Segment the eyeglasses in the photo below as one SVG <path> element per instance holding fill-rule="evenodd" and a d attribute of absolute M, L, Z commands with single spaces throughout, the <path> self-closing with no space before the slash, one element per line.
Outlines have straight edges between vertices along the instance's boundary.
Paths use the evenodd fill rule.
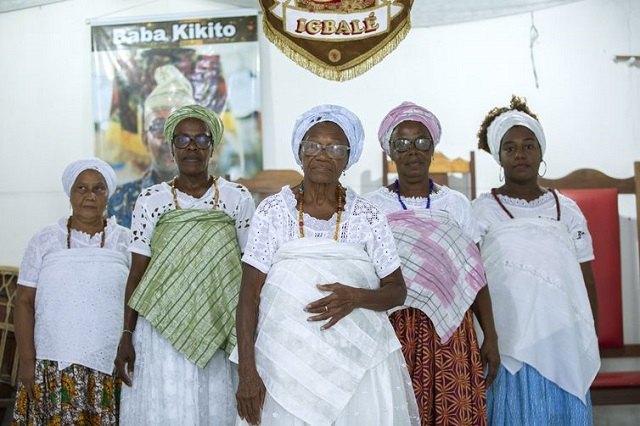
<path fill-rule="evenodd" d="M 152 122 L 150 126 L 146 129 L 149 132 L 156 138 L 164 138 L 164 131 L 165 121 L 167 121 L 163 118 L 155 118 Z"/>
<path fill-rule="evenodd" d="M 192 137 L 185 135 L 175 135 L 173 138 L 173 145 L 178 148 L 183 149 L 187 148 L 193 141 L 198 149 L 206 149 L 210 146 L 212 141 L 211 136 L 207 135 L 199 135 Z"/>
<path fill-rule="evenodd" d="M 318 156 L 323 149 L 329 158 L 334 159 L 343 159 L 351 149 L 345 145 L 324 145 L 311 141 L 305 140 L 301 142 L 301 150 L 304 155 L 311 156 Z"/>
<path fill-rule="evenodd" d="M 419 138 L 412 141 L 407 139 L 397 139 L 392 142 L 393 147 L 396 151 L 400 152 L 404 152 L 409 151 L 413 145 L 417 150 L 422 151 L 429 151 L 433 143 L 432 139 L 426 138 Z"/>

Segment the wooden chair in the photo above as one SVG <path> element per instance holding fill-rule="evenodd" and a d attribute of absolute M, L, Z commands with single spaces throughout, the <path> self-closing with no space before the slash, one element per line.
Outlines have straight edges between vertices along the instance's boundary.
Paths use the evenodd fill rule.
<path fill-rule="evenodd" d="M 6 418 L 11 412 L 13 408 L 17 378 L 18 370 L 18 353 L 15 338 L 15 329 L 13 319 L 13 314 L 16 290 L 16 285 L 18 274 L 18 269 L 14 267 L 4 266 L 0 266 L 0 419 Z"/>
<path fill-rule="evenodd" d="M 301 173 L 296 170 L 280 170 L 272 169 L 270 170 L 263 170 L 257 173 L 253 178 L 249 179 L 240 178 L 235 181 L 245 186 L 254 196 L 257 204 L 270 195 L 279 192 L 282 187 L 286 185 L 295 186 L 301 182 L 303 177 Z"/>
<path fill-rule="evenodd" d="M 554 188 L 576 201 L 586 218 L 593 240 L 595 259 L 592 263 L 596 284 L 599 306 L 599 317 L 598 336 L 601 358 L 632 357 L 640 357 L 640 344 L 625 344 L 623 333 L 622 292 L 620 234 L 618 206 L 618 194 L 635 194 L 636 214 L 640 218 L 640 162 L 634 162 L 634 177 L 623 179 L 613 178 L 593 169 L 583 169 L 575 171 L 559 179 L 540 179 L 540 184 L 545 187 Z M 640 371 L 626 371 L 622 372 L 599 372 L 591 387 L 591 397 L 593 405 L 627 404 L 640 404 Z M 640 227 L 636 238 L 640 238 Z"/>
<path fill-rule="evenodd" d="M 472 200 L 476 198 L 475 154 L 472 150 L 470 153 L 470 158 L 468 161 L 461 158 L 451 160 L 439 151 L 435 151 L 434 156 L 429 169 L 431 179 L 438 184 L 450 186 L 454 189 L 459 190 Z M 397 175 L 397 169 L 395 164 L 384 151 L 382 154 L 382 186 L 387 186 L 392 179 Z M 465 181 L 461 184 L 453 185 L 454 174 L 463 174 Z"/>

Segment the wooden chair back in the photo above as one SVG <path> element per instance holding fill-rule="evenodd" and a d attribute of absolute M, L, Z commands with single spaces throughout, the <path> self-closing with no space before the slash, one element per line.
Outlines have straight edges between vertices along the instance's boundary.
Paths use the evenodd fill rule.
<path fill-rule="evenodd" d="M 272 169 L 268 170 L 262 170 L 250 179 L 237 179 L 236 182 L 245 186 L 254 196 L 257 204 L 268 196 L 279 192 L 282 187 L 286 185 L 293 186 L 297 185 L 301 182 L 303 177 L 301 173 L 296 170 L 281 170 Z"/>
<path fill-rule="evenodd" d="M 593 240 L 595 259 L 592 263 L 598 296 L 599 314 L 598 338 L 601 358 L 632 357 L 640 357 L 640 344 L 624 344 L 623 328 L 620 227 L 618 208 L 618 194 L 635 194 L 636 212 L 636 225 L 640 212 L 640 162 L 634 162 L 634 176 L 624 179 L 613 178 L 593 169 L 583 169 L 575 171 L 559 179 L 540 178 L 540 185 L 559 190 L 577 203 L 585 216 Z M 640 370 L 599 372 L 591 386 L 591 397 L 593 405 L 629 404 L 640 404 Z M 640 227 L 636 236 L 640 240 Z"/>
<path fill-rule="evenodd" d="M 15 337 L 15 328 L 13 318 L 18 272 L 18 268 L 7 266 L 0 266 L 0 406 L 6 409 L 5 405 L 11 404 L 17 381 L 18 365 L 18 354 Z"/>

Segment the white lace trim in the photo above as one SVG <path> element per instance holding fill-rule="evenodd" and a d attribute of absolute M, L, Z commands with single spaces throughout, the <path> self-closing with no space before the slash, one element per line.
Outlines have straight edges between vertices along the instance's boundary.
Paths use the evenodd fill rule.
<path fill-rule="evenodd" d="M 341 218 L 338 241 L 363 245 L 373 262 L 379 277 L 385 277 L 398 268 L 400 264 L 394 239 L 383 212 L 372 203 L 359 196 L 351 189 L 347 187 L 345 205 L 346 206 Z M 295 196 L 289 187 L 285 185 L 280 192 L 267 198 L 260 203 L 253 218 L 243 261 L 266 273 L 270 268 L 274 254 L 283 243 L 300 237 L 298 218 Z M 321 220 L 304 214 L 304 236 L 333 239 L 337 216 L 335 213 L 329 220 Z"/>

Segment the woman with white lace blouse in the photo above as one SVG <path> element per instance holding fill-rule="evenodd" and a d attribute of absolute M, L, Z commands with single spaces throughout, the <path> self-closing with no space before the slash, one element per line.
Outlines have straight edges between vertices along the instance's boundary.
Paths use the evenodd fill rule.
<path fill-rule="evenodd" d="M 487 114 L 478 133 L 479 148 L 489 152 L 504 171 L 504 184 L 482 195 L 471 203 L 481 232 L 481 253 L 491 294 L 501 359 L 500 373 L 487 392 L 487 412 L 490 425 L 524 424 L 549 425 L 592 425 L 592 414 L 589 389 L 600 365 L 595 325 L 598 307 L 590 261 L 594 258 L 591 240 L 585 218 L 575 202 L 551 189 L 541 187 L 537 181 L 546 146 L 546 139 L 541 125 L 524 100 L 514 96 L 509 107 L 494 108 Z"/>
<path fill-rule="evenodd" d="M 107 200 L 116 188 L 116 177 L 112 167 L 100 159 L 90 158 L 71 163 L 65 170 L 62 177 L 63 188 L 70 199 L 72 215 L 42 229 L 31 239 L 22 261 L 18 281 L 14 318 L 19 358 L 19 382 L 12 424 L 24 425 L 65 424 L 117 424 L 121 381 L 114 374 L 114 361 L 122 325 L 124 291 L 129 265 L 129 257 L 126 250 L 129 242 L 129 230 L 117 224 L 114 217 L 104 219 Z"/>
<path fill-rule="evenodd" d="M 132 219 L 132 266 L 127 282 L 125 301 L 124 325 L 116 365 L 124 383 L 120 419 L 122 425 L 179 425 L 184 426 L 233 424 L 236 416 L 234 393 L 235 367 L 229 362 L 228 353 L 236 344 L 235 315 L 241 276 L 240 256 L 247 239 L 247 233 L 254 206 L 251 194 L 242 186 L 209 174 L 209 162 L 214 149 L 221 141 L 224 129 L 222 121 L 217 114 L 199 105 L 186 105 L 178 108 L 167 118 L 164 129 L 166 142 L 170 143 L 179 173 L 172 181 L 154 185 L 142 191 L 136 203 Z"/>
<path fill-rule="evenodd" d="M 400 346 L 385 311 L 404 302 L 406 292 L 394 240 L 383 213 L 375 206 L 339 183 L 340 174 L 359 159 L 365 135 L 359 119 L 345 108 L 333 105 L 320 105 L 303 114 L 294 125 L 292 148 L 295 159 L 304 169 L 303 181 L 293 188 L 286 186 L 260 204 L 254 215 L 243 260 L 243 275 L 237 315 L 238 347 L 232 354 L 232 360 L 239 362 L 239 385 L 237 393 L 238 424 L 285 425 L 400 425 L 419 424 L 417 408 Z"/>

